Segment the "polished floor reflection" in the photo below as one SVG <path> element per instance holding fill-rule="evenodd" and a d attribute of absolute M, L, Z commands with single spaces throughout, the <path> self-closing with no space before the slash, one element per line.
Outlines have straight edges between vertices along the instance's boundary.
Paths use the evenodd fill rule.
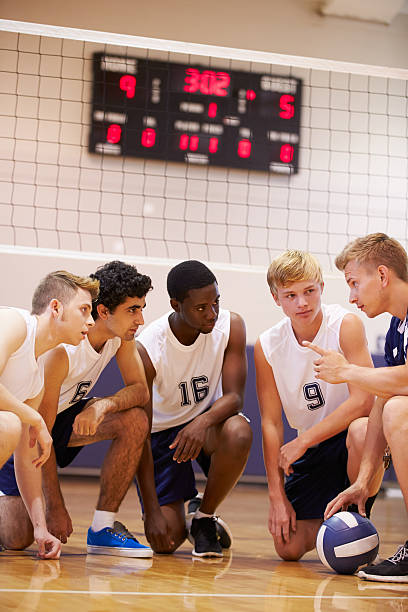
<path fill-rule="evenodd" d="M 331 572 L 320 563 L 315 552 L 309 554 L 299 563 L 290 563 L 279 561 L 267 530 L 267 489 L 260 486 L 240 485 L 220 508 L 220 513 L 228 522 L 234 534 L 233 548 L 221 560 L 192 559 L 190 543 L 186 542 L 175 555 L 154 556 L 152 560 L 86 555 L 86 534 L 98 490 L 97 479 L 64 478 L 63 491 L 75 529 L 59 561 L 38 561 L 34 549 L 20 553 L 8 551 L 0 553 L 0 610 L 43 611 L 54 610 L 75 612 L 119 610 L 123 606 L 131 610 L 185 610 L 190 612 L 247 611 L 301 612 L 305 610 L 319 612 L 352 610 L 356 612 L 387 611 L 408 611 L 408 585 L 379 584 L 362 581 L 353 576 L 340 576 Z M 372 518 L 381 536 L 380 556 L 389 556 L 407 537 L 407 520 L 402 499 L 387 496 L 377 500 Z M 130 490 L 118 517 L 144 541 L 140 510 L 135 490 Z"/>

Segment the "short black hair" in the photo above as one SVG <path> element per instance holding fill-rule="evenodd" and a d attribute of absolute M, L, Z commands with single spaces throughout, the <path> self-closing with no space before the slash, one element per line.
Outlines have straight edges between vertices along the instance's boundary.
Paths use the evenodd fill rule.
<path fill-rule="evenodd" d="M 119 261 L 112 261 L 100 267 L 99 267 L 95 273 L 89 276 L 98 280 L 100 284 L 99 296 L 93 303 L 92 315 L 95 320 L 98 316 L 97 309 L 98 304 L 102 304 L 108 308 L 112 314 L 117 306 L 123 303 L 129 297 L 144 297 L 152 288 L 150 277 L 139 273 L 135 266 Z"/>
<path fill-rule="evenodd" d="M 167 290 L 170 298 L 182 302 L 187 296 L 188 292 L 192 289 L 199 289 L 217 282 L 216 278 L 212 271 L 200 261 L 194 260 L 187 260 L 173 267 L 168 274 L 167 279 Z"/>

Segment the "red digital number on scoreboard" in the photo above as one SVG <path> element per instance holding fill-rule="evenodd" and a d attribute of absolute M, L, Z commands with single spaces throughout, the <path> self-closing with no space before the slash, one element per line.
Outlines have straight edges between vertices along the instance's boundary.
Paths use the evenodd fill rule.
<path fill-rule="evenodd" d="M 229 95 L 227 90 L 230 84 L 230 75 L 225 72 L 217 72 L 209 70 L 205 70 L 201 73 L 198 69 L 192 68 L 186 68 L 186 75 L 184 80 L 185 84 L 183 88 L 184 91 L 190 93 L 200 93 L 206 95 L 225 96 Z"/>

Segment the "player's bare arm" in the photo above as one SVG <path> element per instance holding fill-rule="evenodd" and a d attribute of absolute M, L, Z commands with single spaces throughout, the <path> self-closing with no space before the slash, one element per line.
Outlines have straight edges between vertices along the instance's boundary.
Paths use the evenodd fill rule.
<path fill-rule="evenodd" d="M 29 425 L 24 425 L 21 438 L 14 455 L 16 478 L 21 495 L 33 526 L 34 533 L 34 537 L 38 545 L 39 557 L 43 559 L 55 559 L 59 558 L 61 550 L 61 542 L 48 531 L 45 517 L 41 487 L 41 470 L 35 469 L 35 464 L 34 460 L 37 450 L 34 446 L 29 444 L 30 436 Z M 37 411 L 43 396 L 43 390 L 39 395 L 31 400 L 27 400 L 33 410 Z"/>
<path fill-rule="evenodd" d="M 73 432 L 78 435 L 82 435 L 91 436 L 95 434 L 98 426 L 108 414 L 119 412 L 138 406 L 145 406 L 149 398 L 149 393 L 142 361 L 138 353 L 135 341 L 122 341 L 121 345 L 116 354 L 117 361 L 125 386 L 112 395 L 89 402 L 86 406 L 76 418 L 73 425 Z"/>
<path fill-rule="evenodd" d="M 162 513 L 158 500 L 154 478 L 154 467 L 150 439 L 150 434 L 146 440 L 137 472 L 137 479 L 143 501 L 144 509 L 144 525 L 146 537 L 148 541 L 154 550 L 169 550 L 175 545 L 169 533 L 169 526 Z M 151 430 L 152 418 L 152 389 L 153 381 L 156 375 L 156 371 L 144 346 L 136 342 L 137 347 L 144 369 L 149 395 L 149 399 L 144 407 L 147 413 L 149 421 L 149 431 Z"/>
<path fill-rule="evenodd" d="M 282 406 L 272 369 L 265 357 L 259 339 L 255 345 L 254 355 L 256 370 L 256 386 L 262 421 L 262 432 L 264 461 L 268 480 L 269 506 L 268 527 L 271 534 L 278 543 L 289 541 L 291 534 L 296 531 L 296 517 L 295 512 L 284 491 L 283 471 L 279 465 L 279 456 L 280 448 L 283 442 L 283 431 Z"/>
<path fill-rule="evenodd" d="M 228 418 L 239 412 L 242 408 L 247 370 L 246 347 L 246 334 L 245 325 L 242 318 L 237 313 L 231 313 L 230 334 L 229 341 L 225 351 L 222 372 L 222 379 L 223 395 L 212 405 L 210 409 L 198 416 L 178 433 L 170 447 L 175 450 L 173 460 L 180 462 L 196 459 L 204 444 L 207 432 L 210 427 L 223 422 Z"/>
<path fill-rule="evenodd" d="M 348 384 L 349 394 L 348 398 L 343 402 L 331 413 L 315 425 L 300 435 L 294 440 L 283 446 L 281 450 L 280 465 L 288 475 L 288 469 L 291 464 L 302 456 L 307 449 L 332 437 L 347 428 L 351 422 L 357 418 L 369 416 L 374 400 L 373 395 L 351 384 Z M 368 350 L 364 327 L 359 317 L 350 313 L 345 316 L 342 322 L 340 330 L 340 345 L 345 357 L 349 362 L 361 367 L 373 368 L 372 360 Z"/>
<path fill-rule="evenodd" d="M 358 476 L 356 480 L 353 484 L 330 501 L 325 511 L 325 519 L 331 516 L 342 509 L 346 509 L 349 504 L 357 504 L 359 513 L 365 517 L 365 503 L 369 496 L 369 487 L 372 479 L 381 466 L 384 451 L 386 447 L 386 440 L 383 433 L 382 420 L 382 414 L 384 406 L 386 400 L 377 397 L 369 417 L 362 459 Z"/>
<path fill-rule="evenodd" d="M 28 403 L 20 401 L 0 383 L 0 410 L 9 411 L 17 415 L 23 423 L 26 423 L 32 427 L 31 432 L 31 436 L 35 436 L 40 444 L 41 452 L 41 459 L 37 463 L 39 468 L 48 457 L 51 446 L 51 440 L 47 437 L 45 426 L 38 412 L 28 405 Z M 27 331 L 25 321 L 16 311 L 5 309 L 0 309 L 0 375 L 3 371 L 11 355 L 18 350 L 25 340 Z"/>
<path fill-rule="evenodd" d="M 46 518 L 49 531 L 64 544 L 73 531 L 72 522 L 66 507 L 59 483 L 56 459 L 54 448 L 52 447 L 50 457 L 44 466 L 42 472 L 42 483 L 44 496 L 46 504 Z M 39 410 L 45 421 L 50 432 L 56 420 L 61 386 L 68 373 L 69 366 L 67 353 L 61 345 L 45 354 L 44 358 L 45 364 L 44 372 L 45 378 L 45 392 Z"/>
<path fill-rule="evenodd" d="M 375 369 L 351 363 L 347 358 L 338 352 L 325 350 L 315 344 L 305 341 L 303 344 L 318 354 L 319 358 L 314 362 L 315 366 L 316 378 L 335 384 L 346 382 L 375 395 L 387 399 L 396 395 L 408 395 L 408 363 L 399 366 L 375 368 Z"/>

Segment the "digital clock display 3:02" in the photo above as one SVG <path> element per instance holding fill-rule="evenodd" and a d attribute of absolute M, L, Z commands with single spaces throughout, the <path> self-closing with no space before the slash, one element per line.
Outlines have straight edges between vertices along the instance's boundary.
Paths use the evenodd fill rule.
<path fill-rule="evenodd" d="M 138 157 L 284 173 L 293 173 L 298 171 L 301 81 L 294 77 L 212 68 L 98 53 L 94 57 L 93 104 L 89 150 L 94 153 Z"/>

